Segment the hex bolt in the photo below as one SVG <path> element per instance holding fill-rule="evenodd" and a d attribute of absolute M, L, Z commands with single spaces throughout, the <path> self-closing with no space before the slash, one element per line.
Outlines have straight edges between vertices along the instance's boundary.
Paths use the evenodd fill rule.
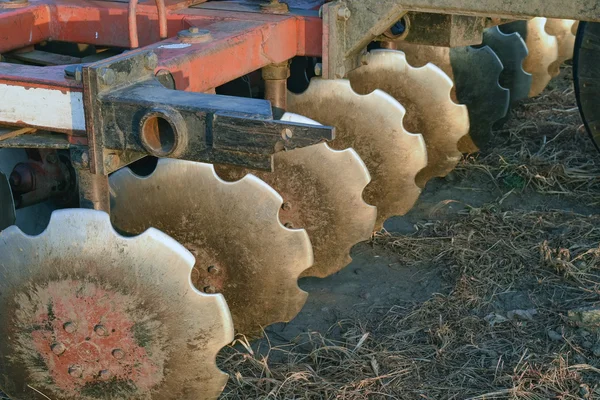
<path fill-rule="evenodd" d="M 349 8 L 344 6 L 338 9 L 338 11 L 337 16 L 339 20 L 346 21 L 351 17 L 351 12 Z"/>
<path fill-rule="evenodd" d="M 105 381 L 111 378 L 111 374 L 109 370 L 102 370 L 101 372 L 100 370 L 99 377 L 100 379 Z"/>
<path fill-rule="evenodd" d="M 82 367 L 78 365 L 73 365 L 69 367 L 68 370 L 69 375 L 75 378 L 79 378 L 82 376 L 83 372 Z"/>
<path fill-rule="evenodd" d="M 102 68 L 99 72 L 99 74 L 98 75 L 102 84 L 109 86 L 114 84 L 116 80 L 116 75 L 114 71 L 110 69 L 106 68 Z"/>
<path fill-rule="evenodd" d="M 113 357 L 117 359 L 123 359 L 125 355 L 124 351 L 120 349 L 114 349 L 111 354 L 112 354 Z"/>
<path fill-rule="evenodd" d="M 150 52 L 146 54 L 145 59 L 145 67 L 150 70 L 154 70 L 158 65 L 158 57 L 155 53 L 151 52 Z"/>
<path fill-rule="evenodd" d="M 75 324 L 72 322 L 66 322 L 63 326 L 63 328 L 66 332 L 71 334 L 75 332 L 77 328 Z"/>
<path fill-rule="evenodd" d="M 99 336 L 108 336 L 108 330 L 102 325 L 96 325 L 94 329 L 94 332 Z"/>
<path fill-rule="evenodd" d="M 78 82 L 82 82 L 82 65 L 78 64 L 73 64 L 75 65 L 67 65 L 64 70 L 65 77 L 69 79 L 72 79 Z"/>
<path fill-rule="evenodd" d="M 177 35 L 180 40 L 192 42 L 197 43 L 209 41 L 212 37 L 210 31 L 205 29 L 201 29 L 197 27 L 191 27 L 186 30 L 180 31 Z"/>
<path fill-rule="evenodd" d="M 118 168 L 120 164 L 120 158 L 118 154 L 110 153 L 108 154 L 107 154 L 104 160 L 104 164 L 107 169 L 111 171 L 117 169 L 119 169 Z"/>
<path fill-rule="evenodd" d="M 281 210 L 287 211 L 291 211 L 292 207 L 292 206 L 290 202 L 284 202 L 281 207 L 283 209 Z"/>
<path fill-rule="evenodd" d="M 322 63 L 316 63 L 314 68 L 314 72 L 316 76 L 322 76 L 323 72 L 323 68 Z"/>
<path fill-rule="evenodd" d="M 212 266 L 209 266 L 207 270 L 208 270 L 209 273 L 214 275 L 215 274 L 219 273 L 220 272 L 218 267 L 214 266 L 210 265 Z"/>
<path fill-rule="evenodd" d="M 213 286 L 207 286 L 203 288 L 203 290 L 205 293 L 212 294 L 217 293 L 217 291 L 215 287 Z"/>
<path fill-rule="evenodd" d="M 289 140 L 293 137 L 293 133 L 291 129 L 287 128 L 286 128 L 282 130 L 281 135 L 284 140 Z"/>
<path fill-rule="evenodd" d="M 51 349 L 54 354 L 58 356 L 62 355 L 66 350 L 66 348 L 64 344 L 60 343 L 56 343 L 51 346 Z"/>

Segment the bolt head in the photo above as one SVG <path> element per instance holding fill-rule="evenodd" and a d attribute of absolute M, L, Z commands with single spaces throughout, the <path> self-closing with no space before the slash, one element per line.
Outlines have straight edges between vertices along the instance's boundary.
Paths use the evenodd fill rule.
<path fill-rule="evenodd" d="M 68 371 L 69 375 L 75 378 L 79 378 L 82 376 L 83 372 L 82 367 L 78 365 L 73 365 L 69 367 Z"/>
<path fill-rule="evenodd" d="M 144 60 L 145 60 L 145 67 L 150 70 L 154 70 L 158 65 L 158 57 L 155 53 L 151 52 L 150 52 L 148 53 L 147 53 Z"/>
<path fill-rule="evenodd" d="M 109 370 L 102 370 L 101 372 L 100 370 L 99 377 L 100 379 L 105 381 L 110 379 L 111 378 L 111 374 Z"/>
<path fill-rule="evenodd" d="M 197 27 L 191 27 L 187 30 L 191 33 L 199 33 L 199 28 Z"/>
<path fill-rule="evenodd" d="M 292 223 L 288 222 L 284 224 L 284 228 L 285 227 L 289 229 L 294 229 L 294 227 Z"/>
<path fill-rule="evenodd" d="M 94 329 L 94 332 L 99 336 L 108 336 L 108 330 L 102 325 L 96 325 Z"/>
<path fill-rule="evenodd" d="M 315 75 L 318 76 L 322 76 L 323 72 L 323 67 L 322 63 L 316 63 L 314 69 Z"/>
<path fill-rule="evenodd" d="M 108 86 L 113 85 L 116 81 L 116 75 L 114 71 L 110 69 L 106 68 L 102 68 L 99 72 L 99 76 L 101 83 Z"/>
<path fill-rule="evenodd" d="M 212 265 L 207 268 L 209 269 L 207 269 L 210 274 L 216 274 L 220 272 L 219 268 L 215 266 L 212 266 Z"/>
<path fill-rule="evenodd" d="M 51 346 L 51 349 L 54 354 L 58 356 L 62 355 L 66 350 L 66 346 L 64 344 L 60 343 L 56 343 Z"/>
<path fill-rule="evenodd" d="M 117 359 L 122 359 L 125 357 L 125 353 L 123 350 L 119 349 L 114 349 L 112 352 L 112 356 Z"/>
<path fill-rule="evenodd" d="M 338 9 L 338 19 L 343 21 L 347 21 L 351 16 L 351 12 L 349 8 L 347 7 L 342 7 Z"/>
<path fill-rule="evenodd" d="M 286 128 L 282 130 L 281 135 L 284 140 L 289 140 L 293 137 L 293 133 L 291 129 L 287 128 Z"/>
<path fill-rule="evenodd" d="M 72 322 L 67 322 L 63 325 L 63 329 L 68 333 L 73 333 L 75 332 L 77 328 L 75 324 Z"/>
<path fill-rule="evenodd" d="M 205 286 L 203 289 L 204 292 L 209 294 L 213 294 L 218 292 L 217 291 L 215 287 L 213 286 Z"/>
<path fill-rule="evenodd" d="M 282 209 L 282 210 L 286 211 L 290 211 L 292 208 L 292 206 L 290 202 L 284 202 L 281 207 Z"/>

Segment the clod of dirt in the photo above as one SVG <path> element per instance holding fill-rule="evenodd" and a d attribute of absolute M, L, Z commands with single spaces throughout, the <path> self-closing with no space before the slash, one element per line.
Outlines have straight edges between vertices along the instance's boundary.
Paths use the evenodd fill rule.
<path fill-rule="evenodd" d="M 507 314 L 508 319 L 512 320 L 533 321 L 534 317 L 538 314 L 536 309 L 529 309 L 527 310 L 517 310 L 509 311 Z"/>
<path fill-rule="evenodd" d="M 548 336 L 550 340 L 555 341 L 561 341 L 563 340 L 563 336 L 559 333 L 553 330 L 549 330 L 547 333 Z"/>
<path fill-rule="evenodd" d="M 596 331 L 600 330 L 600 307 L 587 307 L 585 308 L 574 309 L 568 311 L 568 319 L 578 326 L 592 331 Z"/>

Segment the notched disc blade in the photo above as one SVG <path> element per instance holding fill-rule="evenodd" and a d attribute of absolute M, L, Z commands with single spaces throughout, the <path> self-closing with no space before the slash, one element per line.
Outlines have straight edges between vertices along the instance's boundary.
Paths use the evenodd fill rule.
<path fill-rule="evenodd" d="M 280 222 L 278 215 L 283 200 L 272 188 L 254 176 L 249 175 L 237 182 L 229 183 L 220 179 L 215 173 L 212 165 L 178 160 L 160 159 L 155 171 L 147 177 L 136 176 L 127 168 L 116 172 L 110 179 L 111 190 L 113 194 L 111 215 L 113 223 L 119 230 L 129 233 L 139 233 L 153 226 L 174 237 L 197 257 L 192 280 L 196 287 L 206 292 L 218 292 L 224 295 L 231 311 L 236 332 L 251 336 L 261 336 L 263 327 L 276 322 L 287 322 L 298 314 L 308 295 L 297 286 L 297 278 L 314 263 L 310 241 L 305 231 L 287 229 Z"/>
<path fill-rule="evenodd" d="M 417 173 L 426 166 L 427 160 L 425 144 L 422 135 L 407 133 L 402 122 L 405 112 L 404 108 L 391 96 L 379 90 L 363 96 L 353 91 L 348 80 L 331 80 L 313 79 L 308 89 L 299 95 L 288 93 L 288 110 L 318 121 L 324 124 L 336 127 L 336 139 L 329 143 L 332 148 L 339 150 L 353 148 L 365 163 L 373 180 L 365 189 L 364 198 L 366 202 L 377 207 L 378 215 L 375 229 L 380 229 L 387 218 L 397 215 L 402 215 L 410 210 L 420 195 L 420 190 L 415 181 Z"/>
<path fill-rule="evenodd" d="M 403 52 L 391 50 L 376 50 L 369 53 L 366 58 L 367 63 L 349 74 L 349 79 L 354 90 L 361 94 L 367 94 L 379 88 L 389 94 L 407 109 L 403 124 L 410 132 L 421 132 L 427 146 L 428 165 L 417 176 L 417 184 L 423 188 L 430 178 L 445 176 L 454 169 L 462 156 L 458 148 L 458 142 L 469 133 L 469 116 L 466 106 L 456 104 L 450 96 L 454 83 L 441 69 L 430 63 L 420 68 L 414 68 L 407 61 Z"/>
<path fill-rule="evenodd" d="M 573 58 L 574 46 L 575 46 L 576 30 L 573 34 L 573 28 L 577 25 L 577 21 L 565 19 L 552 19 L 548 18 L 546 22 L 545 29 L 548 34 L 556 37 L 558 46 L 558 59 L 550 65 L 550 73 L 553 77 L 557 77 L 560 73 L 560 66 L 566 61 Z"/>
<path fill-rule="evenodd" d="M 227 380 L 227 376 L 217 368 L 215 361 L 218 350 L 233 340 L 233 324 L 223 296 L 202 294 L 192 287 L 190 280 L 194 258 L 185 248 L 166 235 L 153 228 L 134 238 L 124 238 L 113 230 L 107 214 L 91 210 L 61 210 L 53 213 L 49 226 L 40 236 L 26 236 L 15 225 L 0 233 L 0 316 L 5 323 L 0 325 L 0 369 L 2 390 L 13 399 L 93 400 L 111 398 L 144 399 L 217 399 Z"/>
<path fill-rule="evenodd" d="M 485 148 L 490 140 L 492 127 L 494 123 L 507 115 L 510 101 L 510 92 L 499 84 L 500 75 L 503 69 L 503 65 L 497 55 L 487 45 L 480 48 L 468 47 L 454 48 L 449 51 L 456 84 L 456 93 L 458 101 L 469 108 L 470 120 L 470 136 L 477 147 Z"/>
<path fill-rule="evenodd" d="M 545 29 L 546 22 L 546 18 L 535 18 L 525 21 L 516 21 L 500 26 L 501 32 L 510 33 L 518 32 L 526 42 L 529 53 L 523 64 L 523 69 L 527 72 L 532 74 L 532 85 L 529 93 L 529 97 L 534 97 L 542 93 L 552 78 L 550 70 L 551 65 L 557 61 L 558 57 L 558 43 L 556 37 L 548 34 Z"/>
<path fill-rule="evenodd" d="M 500 86 L 499 79 L 503 66 L 499 59 L 489 47 L 485 46 L 478 49 L 472 47 L 452 48 L 408 44 L 401 42 L 397 42 L 398 48 L 406 53 L 407 60 L 413 66 L 424 66 L 428 61 L 440 68 L 453 80 L 455 85 L 453 97 L 458 103 L 466 105 L 469 111 L 470 127 L 470 135 L 462 137 L 457 148 L 463 153 L 470 153 L 478 151 L 480 147 L 485 147 L 490 138 L 492 124 L 507 114 L 510 99 L 510 95 L 508 90 Z"/>
<path fill-rule="evenodd" d="M 283 198 L 284 203 L 280 215 L 280 220 L 287 226 L 306 229 L 313 247 L 315 261 L 312 267 L 304 272 L 303 276 L 325 277 L 339 271 L 351 262 L 349 252 L 356 243 L 370 239 L 377 214 L 376 208 L 367 204 L 362 197 L 363 192 L 370 180 L 369 171 L 353 149 L 334 151 L 325 143 L 317 145 L 274 154 L 274 173 L 252 172 L 275 189 Z M 240 179 L 251 171 L 235 167 L 219 165 L 215 167 L 218 175 L 229 181 Z M 291 119 L 296 122 L 306 123 L 310 122 L 296 118 Z M 285 114 L 284 119 L 291 116 Z"/>
<path fill-rule="evenodd" d="M 528 48 L 519 33 L 504 34 L 497 26 L 484 30 L 483 40 L 483 44 L 489 46 L 496 54 L 503 64 L 504 69 L 500 76 L 500 85 L 505 88 L 510 90 L 510 99 L 511 103 L 527 98 L 532 84 L 532 75 L 523 69 L 523 65 L 524 61 L 528 55 Z"/>
<path fill-rule="evenodd" d="M 0 171 L 0 231 L 10 226 L 15 224 L 16 220 L 16 214 L 14 201 L 10 184 L 6 176 Z"/>

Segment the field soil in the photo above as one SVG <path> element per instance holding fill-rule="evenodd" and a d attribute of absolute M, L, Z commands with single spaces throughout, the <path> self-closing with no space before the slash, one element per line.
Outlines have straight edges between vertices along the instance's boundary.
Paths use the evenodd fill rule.
<path fill-rule="evenodd" d="M 600 157 L 582 126 L 573 92 L 570 67 L 566 67 L 541 96 L 515 105 L 509 121 L 494 130 L 490 148 L 465 158 L 448 177 L 431 181 L 410 214 L 389 220 L 371 242 L 356 245 L 352 253 L 354 261 L 344 271 L 325 279 L 304 279 L 298 284 L 311 295 L 301 314 L 290 323 L 267 327 L 265 339 L 248 343 L 243 337 L 220 354 L 219 365 L 231 375 L 223 399 L 600 399 L 600 322 L 593 319 L 600 308 Z"/>

